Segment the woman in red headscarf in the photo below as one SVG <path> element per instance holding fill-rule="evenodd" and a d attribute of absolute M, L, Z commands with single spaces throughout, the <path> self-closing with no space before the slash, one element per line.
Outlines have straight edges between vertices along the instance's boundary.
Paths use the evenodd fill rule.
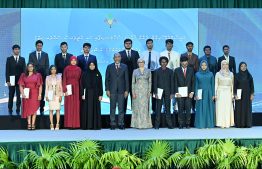
<path fill-rule="evenodd" d="M 80 99 L 81 99 L 79 91 L 80 89 L 80 85 L 82 72 L 80 68 L 77 65 L 77 59 L 75 56 L 71 56 L 70 61 L 70 65 L 65 68 L 63 74 L 63 92 L 65 93 L 64 110 L 64 127 L 70 128 L 71 129 L 80 128 Z M 68 88 L 71 84 L 71 96 L 69 90 L 68 92 Z"/>

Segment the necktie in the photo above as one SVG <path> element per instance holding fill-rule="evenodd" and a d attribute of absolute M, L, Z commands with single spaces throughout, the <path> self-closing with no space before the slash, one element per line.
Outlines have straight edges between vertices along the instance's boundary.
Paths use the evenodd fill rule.
<path fill-rule="evenodd" d="M 38 64 L 40 60 L 40 53 L 38 53 Z"/>
<path fill-rule="evenodd" d="M 170 62 L 170 52 L 168 52 L 168 57 Z"/>
<path fill-rule="evenodd" d="M 210 67 L 210 57 L 207 57 L 208 67 L 211 72 Z"/>
<path fill-rule="evenodd" d="M 149 52 L 149 55 L 148 66 L 149 71 L 151 68 L 151 52 Z"/>
<path fill-rule="evenodd" d="M 184 76 L 186 79 L 186 69 L 184 69 Z"/>
<path fill-rule="evenodd" d="M 128 59 L 130 59 L 130 51 L 128 51 Z"/>
<path fill-rule="evenodd" d="M 64 62 L 66 65 L 66 55 L 63 55 Z"/>
<path fill-rule="evenodd" d="M 119 67 L 118 64 L 116 70 L 117 68 L 117 76 L 118 74 Z"/>
<path fill-rule="evenodd" d="M 87 64 L 88 56 L 85 56 L 85 60 Z"/>
<path fill-rule="evenodd" d="M 17 62 L 18 56 L 17 58 L 16 56 L 16 64 Z"/>

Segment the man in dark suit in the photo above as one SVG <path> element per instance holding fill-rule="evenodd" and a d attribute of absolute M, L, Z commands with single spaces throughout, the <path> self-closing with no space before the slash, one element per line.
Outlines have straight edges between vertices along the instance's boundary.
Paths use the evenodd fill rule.
<path fill-rule="evenodd" d="M 17 102 L 16 100 L 16 113 L 19 114 L 20 110 L 21 102 L 20 95 L 20 91 L 18 82 L 21 75 L 21 74 L 25 72 L 25 66 L 26 68 L 25 60 L 23 57 L 19 56 L 20 50 L 20 46 L 18 45 L 14 45 L 12 48 L 14 54 L 13 55 L 13 56 L 8 57 L 6 61 L 6 82 L 8 86 L 9 91 L 8 110 L 10 115 L 12 115 L 13 101 L 14 95 L 16 91 Z M 15 76 L 15 85 L 13 86 L 11 86 L 10 80 L 10 76 Z"/>
<path fill-rule="evenodd" d="M 154 90 L 155 96 L 157 100 L 157 110 L 155 116 L 155 129 L 159 129 L 160 122 L 161 118 L 161 109 L 163 104 L 163 100 L 165 101 L 166 113 L 166 118 L 168 126 L 169 129 L 173 129 L 171 117 L 170 106 L 170 100 L 173 99 L 174 87 L 173 70 L 166 67 L 168 63 L 168 58 L 164 56 L 159 58 L 159 63 L 161 66 L 161 67 L 155 70 L 154 73 Z M 157 88 L 163 89 L 163 93 L 161 98 L 160 98 Z"/>
<path fill-rule="evenodd" d="M 121 63 L 127 65 L 129 74 L 129 90 L 131 102 L 132 102 L 132 78 L 133 70 L 138 68 L 138 64 L 137 62 L 139 58 L 139 53 L 136 51 L 131 49 L 132 47 L 132 40 L 130 39 L 125 39 L 124 42 L 125 50 L 124 50 L 118 53 L 122 54 L 121 55 Z M 126 113 L 127 108 L 128 98 L 125 99 L 124 112 Z"/>
<path fill-rule="evenodd" d="M 35 44 L 36 46 L 36 51 L 33 52 L 29 54 L 29 61 L 27 62 L 32 62 L 35 66 L 36 71 L 42 74 L 42 79 L 45 79 L 45 76 L 49 75 L 49 58 L 47 53 L 42 51 L 43 46 L 43 42 L 41 40 L 37 40 Z M 45 84 L 43 84 L 42 87 L 42 95 L 41 93 L 42 100 L 40 102 L 40 111 L 41 115 L 43 115 L 45 103 L 44 99 L 45 91 Z M 45 83 L 45 81 L 42 82 Z"/>
<path fill-rule="evenodd" d="M 186 123 L 186 128 L 190 129 L 191 113 L 191 109 L 192 99 L 194 94 L 195 88 L 195 83 L 194 70 L 190 67 L 188 67 L 188 58 L 185 56 L 184 56 L 180 58 L 181 67 L 175 69 L 174 79 L 175 87 L 175 93 L 177 98 L 178 104 L 178 117 L 179 129 L 182 129 L 183 127 L 183 111 L 186 110 L 186 120 L 185 125 Z M 179 94 L 179 90 L 177 89 L 180 87 L 187 87 L 188 95 L 187 97 L 181 97 L 181 94 Z"/>
<path fill-rule="evenodd" d="M 110 98 L 110 120 L 111 130 L 115 130 L 116 123 L 115 118 L 116 105 L 118 102 L 118 119 L 119 129 L 123 130 L 125 129 L 124 122 L 124 102 L 128 95 L 129 87 L 128 67 L 124 64 L 120 63 L 121 59 L 121 57 L 120 53 L 115 53 L 114 56 L 114 63 L 108 65 L 106 71 L 105 88 L 107 96 Z"/>
<path fill-rule="evenodd" d="M 82 72 L 82 74 L 85 73 L 85 72 L 87 68 L 88 62 L 92 61 L 96 63 L 97 63 L 97 59 L 95 55 L 93 55 L 89 54 L 89 53 L 91 49 L 91 44 L 89 43 L 84 43 L 83 46 L 84 54 L 77 56 L 77 62 L 78 60 L 77 66 L 81 68 Z"/>
<path fill-rule="evenodd" d="M 60 45 L 60 48 L 62 52 L 58 54 L 56 54 L 54 61 L 55 65 L 57 68 L 57 73 L 61 73 L 62 74 L 65 67 L 69 65 L 69 61 L 71 56 L 73 56 L 72 54 L 68 53 L 67 52 L 68 48 L 68 44 L 66 42 L 62 42 Z"/>
<path fill-rule="evenodd" d="M 229 65 L 229 69 L 235 76 L 236 72 L 236 67 L 235 58 L 233 56 L 229 56 L 229 53 L 230 49 L 228 45 L 224 45 L 223 48 L 224 56 L 219 57 L 218 60 L 218 70 L 216 71 L 220 71 L 221 67 L 221 63 L 223 60 L 227 60 L 227 61 Z"/>

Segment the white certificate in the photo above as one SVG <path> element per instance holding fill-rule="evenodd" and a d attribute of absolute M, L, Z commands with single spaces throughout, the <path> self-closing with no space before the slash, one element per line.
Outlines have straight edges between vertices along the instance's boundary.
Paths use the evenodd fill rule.
<path fill-rule="evenodd" d="M 10 76 L 10 82 L 11 86 L 15 86 L 15 76 Z"/>
<path fill-rule="evenodd" d="M 48 99 L 51 101 L 53 98 L 53 91 L 48 91 Z"/>
<path fill-rule="evenodd" d="M 239 101 L 241 99 L 242 89 L 237 89 L 237 95 Z"/>
<path fill-rule="evenodd" d="M 188 97 L 188 87 L 178 87 L 178 92 L 181 96 L 182 97 Z"/>
<path fill-rule="evenodd" d="M 202 99 L 202 89 L 198 89 L 198 94 L 197 95 L 200 100 Z"/>
<path fill-rule="evenodd" d="M 86 89 L 84 89 L 84 99 L 85 97 Z"/>
<path fill-rule="evenodd" d="M 68 94 L 68 95 L 72 95 L 72 85 L 71 84 L 66 86 Z"/>
<path fill-rule="evenodd" d="M 29 93 L 30 89 L 28 88 L 24 88 L 24 94 L 26 97 L 26 99 L 29 99 Z"/>
<path fill-rule="evenodd" d="M 158 99 L 161 99 L 162 98 L 163 90 L 164 89 L 158 88 L 157 87 Z"/>

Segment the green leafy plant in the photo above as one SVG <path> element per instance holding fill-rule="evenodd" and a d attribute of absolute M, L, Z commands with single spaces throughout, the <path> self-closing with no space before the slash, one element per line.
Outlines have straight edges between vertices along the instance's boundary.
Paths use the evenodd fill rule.
<path fill-rule="evenodd" d="M 262 162 L 262 146 L 261 144 L 257 147 L 250 146 L 248 150 L 247 159 L 246 168 L 250 169 L 254 168 L 258 168 L 258 164 Z"/>
<path fill-rule="evenodd" d="M 7 149 L 5 149 L 2 147 L 0 147 L 0 168 L 6 168 L 11 169 L 16 168 L 16 163 L 12 161 L 9 160 L 9 155 Z"/>
<path fill-rule="evenodd" d="M 144 162 L 142 168 L 158 168 L 156 169 L 168 168 L 170 165 L 170 163 L 168 159 L 170 157 L 171 153 L 171 147 L 169 143 L 170 142 L 155 140 L 151 145 L 146 151 L 144 155 Z"/>
<path fill-rule="evenodd" d="M 73 168 L 100 168 L 104 168 L 104 166 L 102 162 L 100 160 L 102 154 L 102 150 L 100 145 L 97 142 L 88 140 L 83 140 L 85 141 L 80 141 L 76 143 L 72 143 L 70 152 L 72 155 L 71 157 L 67 159 L 67 161 L 70 167 Z"/>
<path fill-rule="evenodd" d="M 37 152 L 30 150 L 22 150 L 18 151 L 21 153 L 25 153 L 27 152 L 28 154 L 23 161 L 19 166 L 19 168 L 24 168 L 24 167 L 28 168 L 43 169 L 55 168 L 62 169 L 66 168 L 66 158 L 67 160 L 70 156 L 70 154 L 64 150 L 66 150 L 66 148 L 61 146 L 56 146 L 52 148 L 47 147 L 42 148 L 41 144 L 40 147 L 40 154 L 42 155 L 38 155 Z"/>
<path fill-rule="evenodd" d="M 137 167 L 138 165 L 142 164 L 142 160 L 135 155 L 137 154 L 132 154 L 126 150 L 120 150 L 118 151 L 108 152 L 102 155 L 101 160 L 102 163 L 108 168 L 118 167 L 122 169 L 133 169 Z"/>
<path fill-rule="evenodd" d="M 176 152 L 173 154 L 168 158 L 168 161 L 171 167 L 173 165 L 176 166 L 178 169 L 179 165 L 179 164 L 181 160 L 183 157 L 184 151 L 179 151 L 177 152 Z"/>

